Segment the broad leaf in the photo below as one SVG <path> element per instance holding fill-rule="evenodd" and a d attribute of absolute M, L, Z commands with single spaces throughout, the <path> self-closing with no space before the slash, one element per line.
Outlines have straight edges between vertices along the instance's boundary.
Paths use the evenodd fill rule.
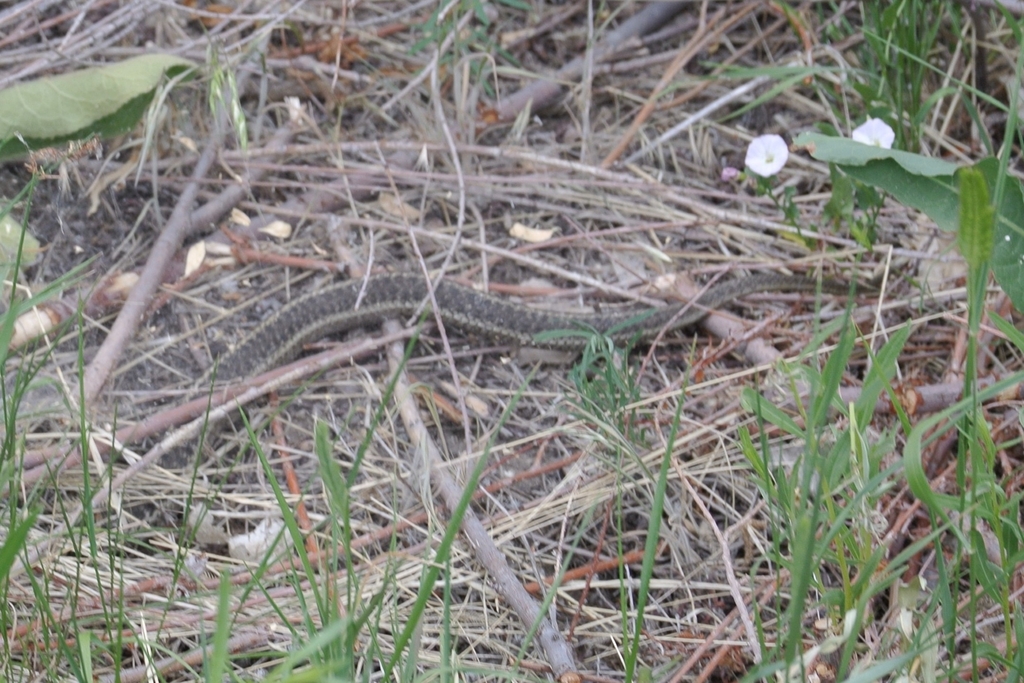
<path fill-rule="evenodd" d="M 100 67 L 90 68 L 35 80 L 0 91 L 0 155 L 0 159 L 23 155 L 29 151 L 57 145 L 70 141 L 86 139 L 94 135 L 109 136 L 129 130 L 139 119 L 151 100 L 159 83 L 165 74 L 172 76 L 195 67 L 191 61 L 168 54 L 151 54 Z"/>
<path fill-rule="evenodd" d="M 846 173 L 855 179 L 889 193 L 897 200 L 928 215 L 941 229 L 955 231 L 959 223 L 959 205 L 956 185 L 953 176 L 958 167 L 948 162 L 899 150 L 889 150 L 843 138 L 826 136 L 816 133 L 804 133 L 796 138 L 793 145 L 806 147 L 811 156 L 818 160 L 836 164 Z"/>
<path fill-rule="evenodd" d="M 936 177 L 952 176 L 959 167 L 955 164 L 938 159 L 904 151 L 864 144 L 847 138 L 826 136 L 819 133 L 808 132 L 800 135 L 795 139 L 793 144 L 798 147 L 806 147 L 809 154 L 816 159 L 845 166 L 864 166 L 873 161 L 890 159 L 915 176 Z"/>

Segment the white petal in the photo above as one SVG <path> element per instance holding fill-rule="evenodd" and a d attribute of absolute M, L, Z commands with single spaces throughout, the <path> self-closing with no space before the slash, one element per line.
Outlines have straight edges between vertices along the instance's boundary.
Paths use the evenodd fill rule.
<path fill-rule="evenodd" d="M 783 167 L 788 159 L 789 150 L 783 138 L 777 135 L 765 135 L 753 139 L 748 148 L 745 161 L 747 168 L 752 172 L 763 177 L 770 177 L 776 175 Z"/>
<path fill-rule="evenodd" d="M 865 144 L 880 147 L 886 149 L 891 149 L 895 138 L 895 132 L 883 121 L 877 118 L 867 119 L 865 123 L 853 130 L 851 137 L 855 141 Z"/>

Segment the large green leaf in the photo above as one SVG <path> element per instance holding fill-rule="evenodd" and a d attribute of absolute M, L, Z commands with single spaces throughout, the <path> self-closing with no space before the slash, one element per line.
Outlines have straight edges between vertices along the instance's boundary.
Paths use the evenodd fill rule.
<path fill-rule="evenodd" d="M 57 145 L 70 141 L 86 139 L 94 135 L 107 136 L 123 132 L 133 127 L 147 107 L 164 75 L 174 76 L 196 67 L 191 61 L 168 54 L 151 54 L 100 67 L 90 68 L 35 80 L 0 91 L 0 159 L 23 155 L 29 151 Z"/>
<path fill-rule="evenodd" d="M 959 201 L 956 183 L 952 174 L 945 176 L 925 176 L 912 173 L 893 159 L 881 159 L 868 162 L 863 165 L 840 165 L 841 169 L 855 179 L 888 193 L 902 204 L 916 209 L 926 214 L 943 230 L 956 231 L 959 224 Z"/>
<path fill-rule="evenodd" d="M 1018 310 L 1024 311 L 1024 268 L 1021 263 L 1021 259 L 1024 254 L 1024 194 L 1020 180 L 1009 176 L 1004 183 L 1003 191 L 996 214 L 994 246 L 991 259 L 991 266 L 996 279 Z M 996 189 L 999 170 L 999 160 L 993 157 L 989 157 L 978 162 L 974 167 L 984 175 L 991 193 Z"/>
<path fill-rule="evenodd" d="M 831 137 L 816 133 L 803 133 L 795 139 L 794 145 L 806 147 L 811 156 L 818 160 L 838 165 L 842 170 L 855 179 L 889 193 L 897 200 L 928 215 L 941 229 L 955 231 L 959 223 L 959 204 L 956 185 L 953 176 L 959 166 L 942 160 L 898 150 L 892 150 L 865 144 L 845 138 Z"/>
<path fill-rule="evenodd" d="M 829 136 L 818 133 L 806 132 L 798 136 L 794 141 L 796 147 L 806 147 L 811 156 L 818 160 L 846 166 L 864 166 L 873 161 L 890 159 L 913 175 L 929 177 L 952 176 L 959 167 L 955 164 L 938 159 L 895 149 L 888 149 L 855 141 L 848 138 Z"/>
<path fill-rule="evenodd" d="M 992 256 L 994 240 L 995 209 L 992 205 L 986 179 L 980 170 L 972 167 L 966 167 L 958 171 L 960 206 L 960 225 L 957 236 L 959 249 L 969 267 L 978 271 L 987 267 L 987 263 Z"/>
<path fill-rule="evenodd" d="M 960 197 L 954 174 L 958 167 L 948 162 L 898 150 L 888 150 L 842 138 L 830 137 L 815 133 L 804 133 L 797 137 L 793 144 L 805 147 L 815 159 L 834 164 L 854 179 L 887 192 L 900 202 L 925 213 L 942 229 L 952 231 L 959 230 Z M 1024 256 L 1024 192 L 1020 180 L 1010 177 L 1005 180 L 997 212 L 991 264 L 996 279 L 1018 309 L 1024 311 L 1024 268 L 1021 261 Z M 994 194 L 999 175 L 999 160 L 989 156 L 973 166 L 984 176 L 990 195 Z"/>

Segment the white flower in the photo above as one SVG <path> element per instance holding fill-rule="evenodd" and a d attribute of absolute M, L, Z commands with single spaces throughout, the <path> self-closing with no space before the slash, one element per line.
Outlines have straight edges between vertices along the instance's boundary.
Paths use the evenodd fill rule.
<path fill-rule="evenodd" d="M 788 159 L 789 150 L 783 138 L 777 135 L 764 135 L 753 139 L 748 148 L 745 160 L 746 167 L 753 173 L 766 178 L 776 175 L 783 167 Z"/>
<path fill-rule="evenodd" d="M 886 149 L 891 149 L 895 138 L 895 132 L 883 121 L 876 118 L 872 118 L 852 131 L 852 139 L 861 143 Z"/>

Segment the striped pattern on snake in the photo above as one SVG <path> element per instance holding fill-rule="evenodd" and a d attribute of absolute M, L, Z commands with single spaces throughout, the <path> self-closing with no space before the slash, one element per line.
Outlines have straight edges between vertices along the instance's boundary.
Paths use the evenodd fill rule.
<path fill-rule="evenodd" d="M 666 327 L 673 330 L 693 325 L 706 316 L 709 311 L 748 294 L 773 291 L 822 291 L 844 295 L 849 289 L 844 283 L 775 274 L 758 274 L 722 282 L 711 287 L 695 300 L 652 309 L 567 313 L 543 310 L 490 295 L 444 279 L 435 285 L 435 296 L 444 324 L 504 343 L 574 351 L 582 349 L 587 340 L 583 335 L 559 336 L 537 343 L 539 333 L 563 330 L 575 331 L 588 330 L 611 335 L 618 343 L 635 337 L 650 338 Z M 369 325 L 379 325 L 384 319 L 407 317 L 415 312 L 427 296 L 427 283 L 424 276 L 417 274 L 387 274 L 370 277 L 359 307 L 355 307 L 363 282 L 359 280 L 342 281 L 304 295 L 285 305 L 261 324 L 231 352 L 221 359 L 217 374 L 220 379 L 233 379 L 257 375 L 293 359 L 305 344 L 328 335 Z"/>

